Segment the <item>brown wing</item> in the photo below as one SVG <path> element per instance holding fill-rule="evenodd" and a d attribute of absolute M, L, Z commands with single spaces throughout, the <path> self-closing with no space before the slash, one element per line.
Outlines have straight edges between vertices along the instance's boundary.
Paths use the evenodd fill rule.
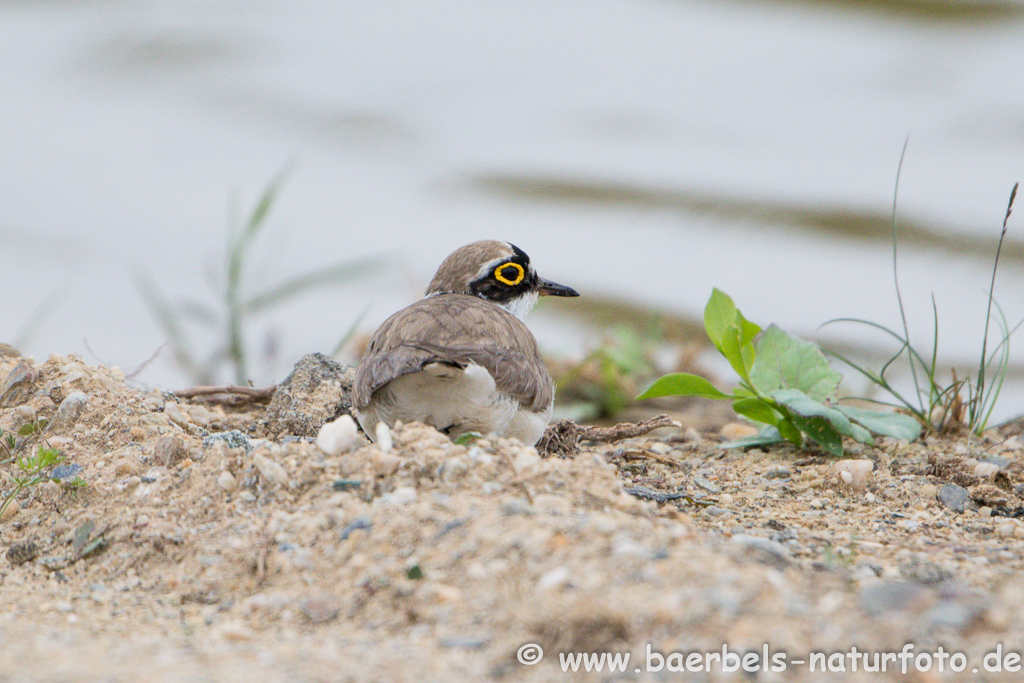
<path fill-rule="evenodd" d="M 535 411 L 546 410 L 553 397 L 554 385 L 540 356 L 534 336 L 518 318 L 494 305 L 475 297 L 457 294 L 446 294 L 423 299 L 389 317 L 375 333 L 357 370 L 353 390 L 353 402 L 357 408 L 365 408 L 376 390 L 397 377 L 419 371 L 428 363 L 441 362 L 463 367 L 471 362 L 487 369 L 495 379 L 497 388 Z"/>

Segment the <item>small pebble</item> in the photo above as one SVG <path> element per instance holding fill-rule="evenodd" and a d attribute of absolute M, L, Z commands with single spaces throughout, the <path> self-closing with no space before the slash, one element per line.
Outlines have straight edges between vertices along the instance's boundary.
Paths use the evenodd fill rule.
<path fill-rule="evenodd" d="M 379 500 L 382 505 L 391 505 L 395 506 L 404 505 L 413 501 L 417 498 L 417 492 L 415 488 L 406 486 L 397 488 L 392 492 L 388 493 L 381 497 Z"/>
<path fill-rule="evenodd" d="M 563 565 L 555 568 L 542 575 L 537 582 L 537 588 L 540 590 L 550 590 L 567 586 L 570 582 L 571 577 L 571 573 L 569 569 Z"/>
<path fill-rule="evenodd" d="M 734 422 L 730 422 L 723 426 L 719 433 L 722 438 L 728 441 L 734 441 L 743 438 L 755 436 L 759 433 L 758 429 L 752 425 L 746 423 Z"/>
<path fill-rule="evenodd" d="M 501 508 L 502 513 L 507 516 L 522 514 L 529 515 L 535 512 L 534 508 L 526 500 L 519 498 L 513 498 L 502 503 Z"/>
<path fill-rule="evenodd" d="M 947 507 L 961 514 L 966 509 L 976 510 L 979 506 L 972 499 L 967 490 L 957 484 L 947 483 L 942 486 L 938 493 L 938 500 Z"/>
<path fill-rule="evenodd" d="M 764 538 L 745 534 L 736 534 L 731 537 L 731 542 L 736 544 L 760 562 L 781 569 L 791 564 L 792 559 L 788 550 L 779 542 Z"/>
<path fill-rule="evenodd" d="M 365 443 L 360 436 L 354 419 L 346 413 L 335 420 L 325 424 L 320 428 L 315 444 L 328 455 L 335 456 L 348 452 Z"/>
<path fill-rule="evenodd" d="M 282 486 L 288 483 L 288 479 L 287 472 L 283 466 L 276 462 L 268 458 L 261 452 L 257 451 L 253 457 L 253 462 L 260 474 L 267 484 L 271 485 Z"/>
<path fill-rule="evenodd" d="M 217 478 L 217 484 L 220 489 L 229 492 L 233 491 L 237 486 L 237 480 L 228 470 L 222 470 Z"/>
<path fill-rule="evenodd" d="M 60 481 L 69 480 L 79 475 L 84 469 L 82 465 L 75 463 L 70 463 L 54 467 L 50 474 L 50 477 Z"/>
<path fill-rule="evenodd" d="M 185 413 L 176 401 L 169 401 L 164 402 L 164 414 L 173 422 L 183 427 L 187 427 L 190 421 L 187 417 Z"/>
<path fill-rule="evenodd" d="M 89 401 L 88 397 L 84 392 L 76 391 L 67 395 L 61 403 L 50 425 L 49 430 L 53 432 L 63 432 L 70 431 L 77 421 L 87 406 Z"/>
<path fill-rule="evenodd" d="M 841 481 L 852 488 L 855 491 L 861 491 L 865 490 L 869 479 L 874 467 L 874 463 L 870 460 L 864 459 L 858 460 L 841 460 L 834 463 L 829 470 L 831 474 L 838 474 Z"/>
<path fill-rule="evenodd" d="M 243 623 L 236 621 L 229 621 L 219 625 L 216 629 L 216 633 L 222 638 L 226 640 L 239 642 L 248 641 L 252 639 L 254 635 L 253 631 Z"/>
<path fill-rule="evenodd" d="M 0 514 L 0 523 L 8 520 L 15 516 L 20 510 L 20 504 L 15 499 L 5 508 L 2 514 Z"/>
<path fill-rule="evenodd" d="M 391 451 L 393 447 L 393 440 L 390 428 L 383 422 L 378 422 L 375 428 L 375 440 L 380 451 L 384 453 L 387 453 Z"/>
<path fill-rule="evenodd" d="M 184 442 L 180 437 L 167 435 L 157 439 L 154 448 L 154 457 L 166 467 L 171 467 L 187 457 L 188 451 Z"/>
<path fill-rule="evenodd" d="M 990 478 L 996 474 L 1000 469 L 999 465 L 989 462 L 979 462 L 974 469 L 974 476 L 981 478 Z"/>

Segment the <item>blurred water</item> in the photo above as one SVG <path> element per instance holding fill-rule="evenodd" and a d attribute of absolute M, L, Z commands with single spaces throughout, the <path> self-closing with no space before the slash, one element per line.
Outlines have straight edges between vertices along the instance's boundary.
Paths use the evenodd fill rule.
<path fill-rule="evenodd" d="M 824 320 L 845 315 L 898 324 L 886 224 L 900 149 L 910 135 L 899 195 L 899 215 L 917 232 L 900 253 L 901 282 L 914 334 L 930 334 L 932 292 L 940 309 L 941 348 L 949 362 L 973 361 L 979 349 L 991 259 L 1010 188 L 1024 172 L 1024 8 L 1017 4 L 700 2 L 653 0 L 338 3 L 292 0 L 175 2 L 0 2 L 0 291 L 5 291 L 0 340 L 31 333 L 22 350 L 35 355 L 74 352 L 132 369 L 166 341 L 133 285 L 134 274 L 148 272 L 169 297 L 207 298 L 222 252 L 231 196 L 244 214 L 283 165 L 294 164 L 256 251 L 252 288 L 343 258 L 387 253 L 390 267 L 383 275 L 351 287 L 318 293 L 253 325 L 250 342 L 255 352 L 275 338 L 276 360 L 252 371 L 257 382 L 277 380 L 302 352 L 330 349 L 363 310 L 366 330 L 415 297 L 446 253 L 479 237 L 509 239 L 530 253 L 542 274 L 577 287 L 585 296 L 632 300 L 681 315 L 698 315 L 713 285 L 730 292 L 749 318 L 811 336 Z M 1012 322 L 1024 317 L 1024 233 L 1017 213 L 996 293 Z M 540 310 L 536 324 L 548 348 L 571 350 L 584 335 L 557 324 L 570 303 Z M 138 378 L 169 388 L 186 383 L 165 350 Z M 864 328 L 828 327 L 826 339 L 875 340 Z M 1007 415 L 1024 411 L 1018 389 L 1002 401 Z"/>

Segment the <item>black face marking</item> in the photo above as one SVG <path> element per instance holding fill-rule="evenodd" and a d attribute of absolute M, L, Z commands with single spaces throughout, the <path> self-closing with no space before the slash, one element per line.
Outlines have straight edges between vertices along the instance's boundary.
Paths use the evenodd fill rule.
<path fill-rule="evenodd" d="M 510 245 L 513 251 L 512 256 L 496 264 L 477 280 L 470 283 L 470 290 L 477 296 L 499 304 L 503 304 L 537 288 L 539 283 L 539 278 L 530 267 L 529 257 L 520 248 Z"/>

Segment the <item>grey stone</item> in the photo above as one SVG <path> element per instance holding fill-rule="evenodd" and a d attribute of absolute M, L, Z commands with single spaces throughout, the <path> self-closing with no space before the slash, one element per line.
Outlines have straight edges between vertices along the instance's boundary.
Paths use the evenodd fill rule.
<path fill-rule="evenodd" d="M 882 582 L 866 584 L 861 591 L 861 605 L 864 612 L 872 616 L 878 616 L 891 612 L 920 609 L 925 602 L 932 596 L 933 592 L 923 585 L 917 583 L 901 582 Z"/>
<path fill-rule="evenodd" d="M 0 408 L 16 406 L 26 402 L 31 395 L 34 382 L 38 377 L 38 373 L 30 362 L 20 361 L 7 376 L 0 391 Z"/>
<path fill-rule="evenodd" d="M 82 472 L 84 468 L 82 465 L 74 463 L 70 463 L 54 467 L 50 474 L 50 478 L 62 481 L 73 478 Z"/>
<path fill-rule="evenodd" d="M 942 486 L 938 492 L 937 497 L 940 502 L 947 507 L 959 513 L 963 513 L 965 509 L 977 510 L 979 506 L 971 497 L 966 489 L 956 484 L 951 483 L 947 483 Z"/>
<path fill-rule="evenodd" d="M 269 436 L 288 434 L 315 438 L 323 425 L 346 413 L 352 413 L 351 394 L 356 370 L 350 366 L 342 366 L 321 353 L 305 355 L 295 366 L 292 371 L 276 390 L 261 423 Z"/>
<path fill-rule="evenodd" d="M 732 543 L 736 544 L 746 552 L 760 562 L 781 569 L 790 565 L 793 561 L 789 552 L 781 543 L 764 538 L 745 534 L 737 534 L 732 537 Z"/>
<path fill-rule="evenodd" d="M 952 572 L 934 562 L 918 558 L 914 558 L 900 565 L 899 570 L 902 577 L 907 580 L 927 585 L 941 584 L 954 578 Z"/>

